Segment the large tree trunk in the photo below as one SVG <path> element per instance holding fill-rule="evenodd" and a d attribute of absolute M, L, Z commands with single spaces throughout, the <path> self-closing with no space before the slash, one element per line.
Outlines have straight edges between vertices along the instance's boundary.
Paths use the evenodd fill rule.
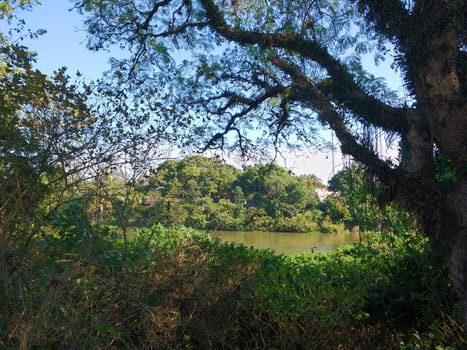
<path fill-rule="evenodd" d="M 417 181 L 414 179 L 408 183 L 400 184 L 395 199 L 408 209 L 416 214 L 421 222 L 424 233 L 436 241 L 439 247 L 443 249 L 445 254 L 449 269 L 450 277 L 456 290 L 461 308 L 463 328 L 467 331 L 467 282 L 466 278 L 467 262 L 467 207 L 466 203 L 467 195 L 467 182 L 465 181 L 447 191 L 444 192 L 435 186 L 425 186 L 417 187 Z"/>
<path fill-rule="evenodd" d="M 412 179 L 417 179 L 401 193 L 401 197 L 411 200 L 411 191 L 418 191 L 416 198 L 419 203 L 407 203 L 410 208 L 420 215 L 425 233 L 435 239 L 445 248 L 451 277 L 458 294 L 461 306 L 463 327 L 467 329 L 467 284 L 466 279 L 467 259 L 466 252 L 467 220 L 467 113 L 465 77 L 465 54 L 459 50 L 459 40 L 462 36 L 464 19 L 462 1 L 445 2 L 436 0 L 415 2 L 411 25 L 414 29 L 405 33 L 401 45 L 405 53 L 408 80 L 417 100 L 416 113 L 408 119 L 409 129 L 402 135 L 402 139 L 407 142 L 409 155 L 402 160 L 401 168 L 405 175 Z M 456 181 L 449 190 L 435 180 L 434 167 L 431 163 L 433 159 L 433 150 L 430 145 L 435 144 L 440 153 L 448 159 L 455 172 Z"/>
<path fill-rule="evenodd" d="M 467 283 L 466 279 L 467 261 L 466 247 L 467 241 L 467 207 L 466 203 L 467 197 L 467 182 L 463 182 L 445 195 L 442 199 L 439 215 L 439 228 L 430 228 L 435 230 L 435 238 L 439 241 L 446 247 L 450 276 L 458 293 L 462 313 L 464 330 L 467 330 Z"/>
<path fill-rule="evenodd" d="M 448 191 L 444 192 L 434 185 L 430 186 L 425 185 L 420 186 L 421 181 L 418 181 L 412 178 L 411 182 L 407 180 L 398 184 L 395 200 L 417 215 L 421 223 L 422 227 L 424 233 L 437 242 L 438 246 L 444 250 L 449 269 L 449 273 L 459 299 L 462 320 L 464 331 L 467 330 L 467 282 L 466 278 L 467 266 L 467 181 L 462 182 Z"/>

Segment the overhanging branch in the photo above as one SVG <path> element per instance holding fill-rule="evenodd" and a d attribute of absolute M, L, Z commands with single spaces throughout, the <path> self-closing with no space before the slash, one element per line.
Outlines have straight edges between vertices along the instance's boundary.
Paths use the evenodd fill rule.
<path fill-rule="evenodd" d="M 220 139 L 223 144 L 223 139 L 230 131 L 234 131 L 239 135 L 239 139 L 241 142 L 241 133 L 235 125 L 236 125 L 237 120 L 242 118 L 249 114 L 252 111 L 256 109 L 263 103 L 270 98 L 277 96 L 285 91 L 286 88 L 282 86 L 274 86 L 267 90 L 262 94 L 255 98 L 246 98 L 235 93 L 231 92 L 224 92 L 216 97 L 219 98 L 228 98 L 227 103 L 216 111 L 211 111 L 211 113 L 221 115 L 225 114 L 227 109 L 237 104 L 242 104 L 247 107 L 231 115 L 223 130 L 217 133 L 212 137 L 210 139 L 204 147 L 203 152 L 214 146 Z"/>
<path fill-rule="evenodd" d="M 334 82 L 327 87 L 329 93 L 333 93 L 333 98 L 337 103 L 344 104 L 356 114 L 375 125 L 387 131 L 400 132 L 406 128 L 405 112 L 403 108 L 395 108 L 384 103 L 369 95 L 359 86 L 354 81 L 352 76 L 344 65 L 333 57 L 329 52 L 315 41 L 303 39 L 291 33 L 262 33 L 255 31 L 238 30 L 229 26 L 226 22 L 221 11 L 213 0 L 199 0 L 204 8 L 212 29 L 228 40 L 247 45 L 258 45 L 264 48 L 283 48 L 316 62 L 326 69 Z"/>
<path fill-rule="evenodd" d="M 355 138 L 348 129 L 341 117 L 330 101 L 320 90 L 315 83 L 302 74 L 295 66 L 279 58 L 275 57 L 271 60 L 275 65 L 291 76 L 293 83 L 292 91 L 288 98 L 311 104 L 318 114 L 320 120 L 328 125 L 335 133 L 341 143 L 341 149 L 344 154 L 349 154 L 359 161 L 366 165 L 370 171 L 376 174 L 382 180 L 386 180 L 395 175 L 393 170 L 370 149 L 358 143 Z"/>

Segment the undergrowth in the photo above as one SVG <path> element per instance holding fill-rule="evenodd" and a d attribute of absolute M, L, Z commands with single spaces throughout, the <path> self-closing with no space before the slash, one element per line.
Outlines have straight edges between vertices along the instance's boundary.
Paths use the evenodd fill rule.
<path fill-rule="evenodd" d="M 169 229 L 156 226 L 138 231 L 127 247 L 106 228 L 96 228 L 85 234 L 72 237 L 49 234 L 32 241 L 31 254 L 3 278 L 0 296 L 0 349 L 20 348 L 25 349 L 456 349 L 465 345 L 462 329 L 456 321 L 456 299 L 440 256 L 426 238 L 410 235 L 368 235 L 362 243 L 343 247 L 333 252 L 322 254 L 275 255 L 270 251 L 211 241 L 207 235 L 182 227 Z"/>

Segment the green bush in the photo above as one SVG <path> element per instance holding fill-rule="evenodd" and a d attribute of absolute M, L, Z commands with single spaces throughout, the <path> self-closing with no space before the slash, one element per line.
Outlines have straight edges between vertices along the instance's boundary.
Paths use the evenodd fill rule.
<path fill-rule="evenodd" d="M 341 233 L 346 231 L 345 225 L 341 222 L 337 222 L 337 223 L 333 221 L 327 216 L 326 215 L 319 223 L 319 230 L 324 233 Z"/>
<path fill-rule="evenodd" d="M 321 213 L 318 211 L 307 210 L 306 212 L 298 213 L 291 217 L 276 217 L 274 220 L 274 231 L 285 232 L 300 232 L 304 233 L 315 232 L 318 230 L 318 219 Z"/>
<path fill-rule="evenodd" d="M 412 235 L 397 235 L 389 234 L 385 236 L 373 234 L 367 236 L 365 243 L 346 246 L 330 253 L 308 254 L 275 257 L 267 261 L 251 285 L 252 294 L 248 295 L 245 303 L 256 309 L 255 314 L 262 314 L 266 312 L 277 322 L 283 324 L 294 324 L 306 320 L 320 329 L 371 328 L 377 325 L 385 331 L 393 330 L 395 334 L 415 330 L 422 332 L 430 331 L 429 338 L 436 334 L 430 327 L 437 324 L 443 315 L 454 313 L 455 294 L 449 280 L 446 266 L 442 263 L 441 254 L 433 250 L 431 243 L 426 238 Z M 449 344 L 449 340 L 439 337 L 435 340 Z M 439 326 L 435 326 L 440 335 Z"/>
<path fill-rule="evenodd" d="M 274 255 L 271 251 L 212 241 L 207 234 L 183 227 L 155 227 L 137 230 L 126 246 L 113 236 L 110 228 L 94 227 L 88 238 L 74 241 L 50 234 L 34 240 L 31 244 L 33 252 L 26 263 L 21 266 L 0 294 L 0 348 L 97 348 L 226 349 L 291 348 L 326 349 L 347 348 L 421 349 L 425 347 L 454 348 L 462 346 L 462 334 L 455 320 L 455 298 L 444 266 L 429 241 L 419 236 L 403 235 L 367 235 L 362 244 L 349 245 L 325 254 Z"/>

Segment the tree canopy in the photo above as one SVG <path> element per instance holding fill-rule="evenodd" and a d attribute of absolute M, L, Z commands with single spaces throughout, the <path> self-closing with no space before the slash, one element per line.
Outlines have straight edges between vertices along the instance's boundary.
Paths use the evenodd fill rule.
<path fill-rule="evenodd" d="M 69 187 L 81 178 L 83 170 L 95 163 L 93 150 L 96 145 L 96 117 L 90 112 L 86 102 L 86 96 L 77 85 L 71 83 L 64 69 L 57 70 L 51 77 L 33 68 L 34 56 L 26 47 L 10 41 L 0 32 L 0 223 L 0 256 L 3 263 L 7 257 L 14 268 L 16 257 L 24 257 L 24 251 L 32 237 L 40 231 L 40 223 L 63 194 L 63 189 Z M 10 16 L 15 3 L 3 2 L 0 11 L 0 17 Z M 20 2 L 23 7 L 29 2 Z"/>
<path fill-rule="evenodd" d="M 179 160 L 167 160 L 158 167 L 154 175 L 144 184 L 138 188 L 143 197 L 142 204 L 137 210 L 142 212 L 141 217 L 143 225 L 148 226 L 158 223 L 172 224 L 177 223 L 201 229 L 236 230 L 267 230 L 301 232 L 317 231 L 323 213 L 317 211 L 318 199 L 314 189 L 322 183 L 315 180 L 316 184 L 291 175 L 286 169 L 273 164 L 249 166 L 242 171 L 216 158 L 209 158 L 198 156 L 192 156 Z"/>
<path fill-rule="evenodd" d="M 315 143 L 320 141 L 316 128 L 323 124 L 334 130 L 341 144 L 343 153 L 352 155 L 385 182 L 395 181 L 401 186 L 408 178 L 417 180 L 420 186 L 432 187 L 436 182 L 433 164 L 435 149 L 449 159 L 459 178 L 464 178 L 466 161 L 464 80 L 465 56 L 464 10 L 462 1 L 449 1 L 449 7 L 438 1 L 422 2 L 390 1 L 289 1 L 171 1 L 155 2 L 133 1 L 88 1 L 76 1 L 76 6 L 85 16 L 90 35 L 89 47 L 95 50 L 115 45 L 129 48 L 132 57 L 114 62 L 114 77 L 117 84 L 127 87 L 139 99 L 130 102 L 142 104 L 158 116 L 160 122 L 172 124 L 174 132 L 180 131 L 202 148 L 227 148 L 232 145 L 248 153 L 252 145 Z M 386 87 L 383 81 L 364 70 L 361 61 L 363 55 L 372 53 L 377 61 L 392 53 L 395 69 L 401 70 L 408 95 L 401 99 Z M 400 140 L 400 162 L 396 165 L 380 157 L 374 138 L 382 133 Z"/>

